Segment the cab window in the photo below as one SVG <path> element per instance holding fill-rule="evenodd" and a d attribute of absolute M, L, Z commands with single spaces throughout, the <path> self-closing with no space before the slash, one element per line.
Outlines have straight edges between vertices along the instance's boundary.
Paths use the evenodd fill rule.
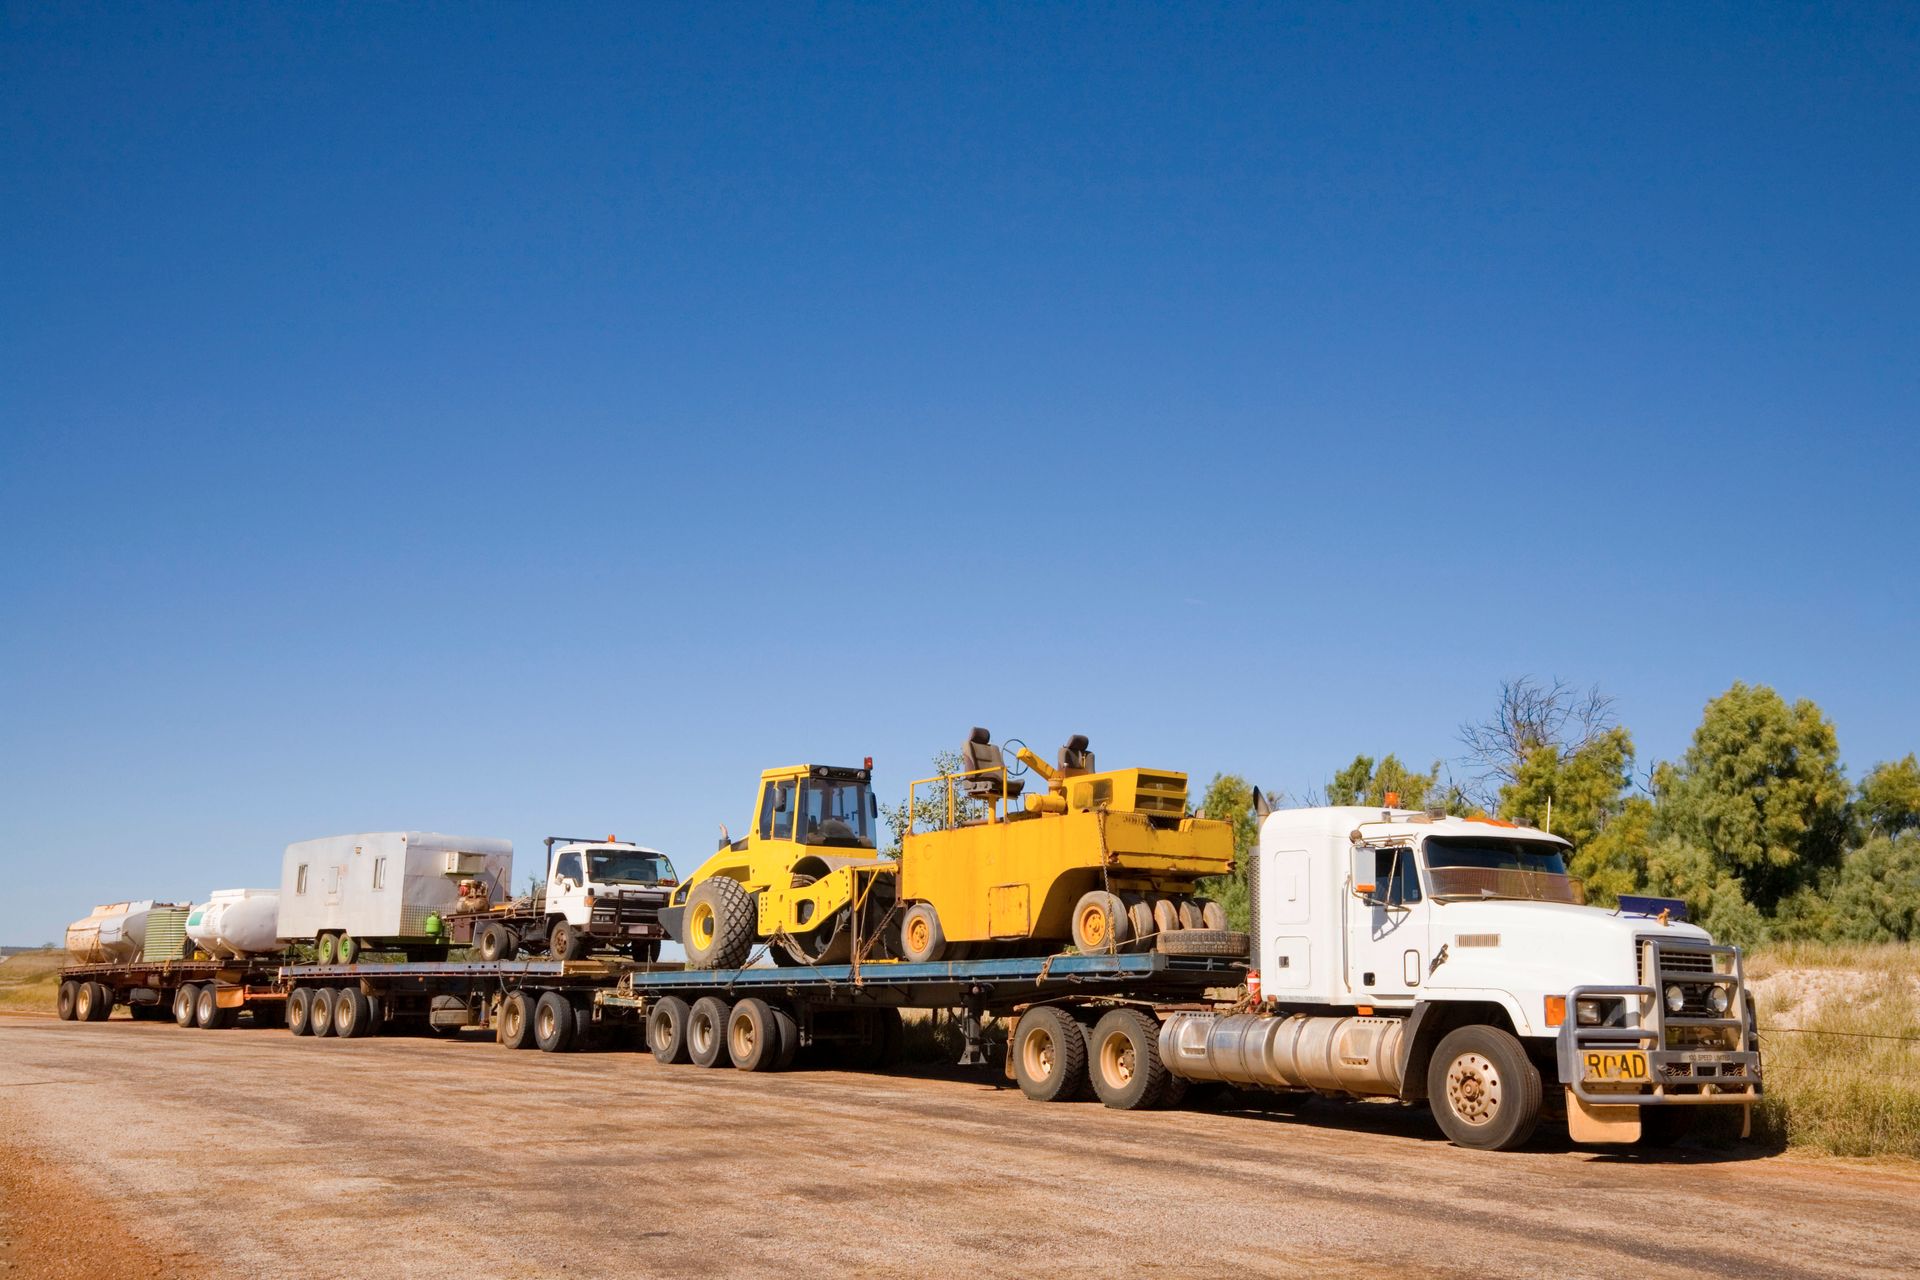
<path fill-rule="evenodd" d="M 1420 901 L 1422 896 L 1414 854 L 1411 848 L 1400 847 L 1382 851 L 1382 855 L 1390 860 L 1390 866 L 1384 878 L 1386 903 L 1391 906 L 1409 904 Z"/>
<path fill-rule="evenodd" d="M 870 790 L 865 782 L 815 778 L 807 781 L 801 789 L 802 840 L 806 843 L 857 847 L 873 847 Z"/>
<path fill-rule="evenodd" d="M 793 825 L 796 806 L 794 797 L 795 783 L 792 779 L 768 783 L 763 794 L 761 809 L 759 835 L 761 839 L 789 840 L 793 838 Z"/>
<path fill-rule="evenodd" d="M 583 882 L 580 854 L 576 851 L 561 854 L 555 865 L 555 879 L 569 879 L 578 884 Z"/>

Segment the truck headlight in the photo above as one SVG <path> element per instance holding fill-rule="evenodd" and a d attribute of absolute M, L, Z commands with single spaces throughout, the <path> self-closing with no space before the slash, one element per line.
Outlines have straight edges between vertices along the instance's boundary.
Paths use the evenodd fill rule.
<path fill-rule="evenodd" d="M 1670 984 L 1665 989 L 1664 995 L 1667 1008 L 1669 1012 L 1677 1014 L 1683 1009 L 1685 1001 L 1685 994 L 1682 988 L 1677 984 Z"/>
<path fill-rule="evenodd" d="M 1718 984 L 1711 988 L 1707 998 L 1710 1007 L 1716 1015 L 1725 1013 L 1731 1005 L 1731 997 L 1726 987 Z"/>
<path fill-rule="evenodd" d="M 1603 1024 L 1605 1020 L 1603 1002 L 1595 999 L 1581 999 L 1576 1001 L 1576 1021 L 1579 1026 L 1598 1026 Z"/>

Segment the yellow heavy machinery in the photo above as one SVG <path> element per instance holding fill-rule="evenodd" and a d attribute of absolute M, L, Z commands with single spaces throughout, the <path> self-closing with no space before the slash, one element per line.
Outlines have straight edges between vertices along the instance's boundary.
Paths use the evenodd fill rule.
<path fill-rule="evenodd" d="M 768 940 L 774 961 L 784 964 L 843 963 L 853 958 L 856 938 L 862 940 L 861 959 L 881 954 L 872 943 L 892 907 L 898 864 L 877 855 L 873 833 L 877 815 L 869 759 L 860 768 L 802 764 L 764 771 L 753 825 L 743 839 L 728 841 L 673 892 L 659 918 L 671 936 L 685 947 L 690 968 L 731 968 L 744 964 L 757 940 Z"/>
<path fill-rule="evenodd" d="M 900 865 L 898 955 L 905 960 L 961 959 L 990 954 L 1030 954 L 1070 942 L 1083 952 L 1153 947 L 1157 939 L 1191 930 L 1224 931 L 1227 921 L 1219 905 L 1194 895 L 1199 878 L 1228 874 L 1234 866 L 1231 825 L 1189 813 L 1186 774 L 1141 768 L 1099 771 L 1085 735 L 1073 736 L 1050 766 L 1023 745 L 1015 747 L 1013 767 L 985 729 L 975 728 L 963 746 L 961 771 L 915 782 L 908 797 L 915 828 L 904 836 Z M 1045 793 L 1024 795 L 1027 769 L 1047 782 Z"/>

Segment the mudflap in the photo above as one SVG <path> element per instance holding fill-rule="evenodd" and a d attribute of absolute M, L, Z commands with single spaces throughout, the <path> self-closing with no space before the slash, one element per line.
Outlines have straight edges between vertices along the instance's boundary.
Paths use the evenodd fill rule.
<path fill-rule="evenodd" d="M 1630 1144 L 1639 1141 L 1642 1132 L 1641 1107 L 1637 1105 L 1594 1105 L 1579 1099 L 1569 1086 L 1565 1091 L 1569 1137 L 1574 1142 L 1600 1144 Z"/>

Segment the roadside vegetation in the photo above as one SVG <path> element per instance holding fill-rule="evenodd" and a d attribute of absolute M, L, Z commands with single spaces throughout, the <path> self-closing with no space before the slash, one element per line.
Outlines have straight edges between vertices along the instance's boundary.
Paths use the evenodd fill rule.
<path fill-rule="evenodd" d="M 66 964 L 65 952 L 56 948 L 16 954 L 0 962 L 0 1009 L 13 1010 L 51 1011 L 54 1007 L 59 971 Z"/>

